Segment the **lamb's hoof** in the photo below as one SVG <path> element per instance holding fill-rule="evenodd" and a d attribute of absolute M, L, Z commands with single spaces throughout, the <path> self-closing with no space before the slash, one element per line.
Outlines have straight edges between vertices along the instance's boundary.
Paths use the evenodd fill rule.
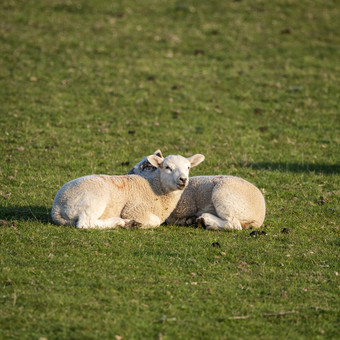
<path fill-rule="evenodd" d="M 261 231 L 255 230 L 256 231 L 252 231 L 250 234 L 251 237 L 259 237 L 265 235 L 263 236 L 267 236 L 267 233 L 265 231 Z"/>
<path fill-rule="evenodd" d="M 142 226 L 142 224 L 133 220 L 128 221 L 130 222 L 125 223 L 125 224 L 124 228 L 129 229 L 134 229 L 141 228 Z"/>
<path fill-rule="evenodd" d="M 200 228 L 207 229 L 207 227 L 205 223 L 204 218 L 197 218 L 196 221 L 198 227 Z"/>

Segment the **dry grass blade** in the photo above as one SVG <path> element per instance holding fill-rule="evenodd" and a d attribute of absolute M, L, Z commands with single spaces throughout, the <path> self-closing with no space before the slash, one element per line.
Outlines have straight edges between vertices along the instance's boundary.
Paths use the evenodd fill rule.
<path fill-rule="evenodd" d="M 293 314 L 296 312 L 293 310 L 291 311 L 282 311 L 274 313 L 264 313 L 263 316 L 277 316 L 284 315 Z"/>
<path fill-rule="evenodd" d="M 251 316 L 249 315 L 245 315 L 243 316 L 234 316 L 228 318 L 230 319 L 247 319 Z"/>

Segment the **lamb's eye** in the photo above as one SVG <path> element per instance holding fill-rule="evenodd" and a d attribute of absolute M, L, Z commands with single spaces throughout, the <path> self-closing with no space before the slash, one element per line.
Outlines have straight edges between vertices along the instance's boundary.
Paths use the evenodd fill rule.
<path fill-rule="evenodd" d="M 168 166 L 166 166 L 166 169 L 170 171 L 172 171 L 172 169 Z"/>

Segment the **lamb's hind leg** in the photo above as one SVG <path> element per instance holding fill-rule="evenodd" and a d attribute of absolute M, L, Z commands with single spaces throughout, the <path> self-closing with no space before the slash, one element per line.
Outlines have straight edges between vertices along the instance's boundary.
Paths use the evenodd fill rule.
<path fill-rule="evenodd" d="M 214 215 L 207 213 L 203 213 L 196 221 L 200 227 L 203 227 L 209 230 L 242 230 L 241 224 L 240 223 L 237 219 L 232 217 L 228 217 L 227 219 L 222 219 Z"/>
<path fill-rule="evenodd" d="M 166 222 L 167 224 L 178 225 L 185 226 L 189 226 L 195 224 L 195 222 L 197 218 L 197 216 L 193 216 L 187 217 L 186 216 L 181 218 L 176 218 L 172 217 L 167 219 Z"/>
<path fill-rule="evenodd" d="M 145 229 L 154 228 L 158 227 L 161 223 L 162 222 L 158 216 L 149 211 L 148 210 L 148 206 L 144 204 L 140 203 L 138 204 L 133 204 L 125 206 L 120 215 L 124 218 L 130 218 L 134 220 L 139 225 L 136 227 Z"/>

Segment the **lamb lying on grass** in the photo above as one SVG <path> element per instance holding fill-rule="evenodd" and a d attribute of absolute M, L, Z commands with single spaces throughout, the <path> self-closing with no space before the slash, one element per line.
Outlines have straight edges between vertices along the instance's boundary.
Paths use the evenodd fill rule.
<path fill-rule="evenodd" d="M 175 209 L 171 214 L 166 221 L 169 224 L 190 225 L 196 222 L 200 226 L 213 230 L 234 229 L 238 230 L 247 229 L 250 227 L 259 228 L 263 223 L 265 216 L 265 200 L 260 190 L 252 184 L 241 178 L 230 176 L 220 175 L 218 176 L 205 176 L 191 177 L 188 185 L 181 197 Z M 156 168 L 148 161 L 148 157 L 146 157 L 129 171 L 129 174 L 136 174 L 141 176 L 150 180 L 156 175 Z M 163 159 L 161 151 L 157 150 L 154 154 Z"/>
<path fill-rule="evenodd" d="M 154 167 L 152 179 L 143 178 L 135 175 L 121 176 L 92 175 L 79 178 L 66 183 L 58 192 L 54 200 L 52 211 L 52 218 L 55 223 L 63 225 L 74 225 L 78 228 L 112 228 L 119 226 L 127 228 L 132 227 L 156 227 L 163 223 L 176 206 L 189 180 L 189 169 L 201 163 L 204 159 L 203 155 L 198 154 L 188 158 L 180 156 L 169 156 L 164 159 L 154 155 L 147 157 L 148 162 Z"/>

